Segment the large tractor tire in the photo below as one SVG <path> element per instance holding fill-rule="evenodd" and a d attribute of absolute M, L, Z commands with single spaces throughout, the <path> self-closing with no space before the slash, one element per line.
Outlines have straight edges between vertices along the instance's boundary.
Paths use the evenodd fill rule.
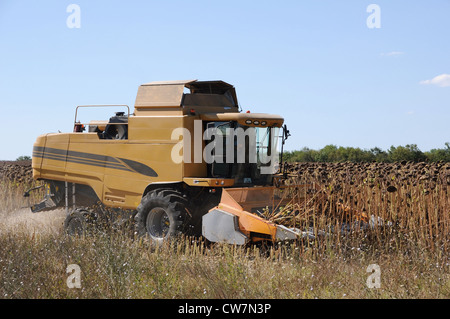
<path fill-rule="evenodd" d="M 148 236 L 153 243 L 160 244 L 168 240 L 176 237 L 182 234 L 186 225 L 188 201 L 180 192 L 173 189 L 156 189 L 146 194 L 142 199 L 140 204 L 137 209 L 137 213 L 135 217 L 135 225 L 138 236 Z"/>

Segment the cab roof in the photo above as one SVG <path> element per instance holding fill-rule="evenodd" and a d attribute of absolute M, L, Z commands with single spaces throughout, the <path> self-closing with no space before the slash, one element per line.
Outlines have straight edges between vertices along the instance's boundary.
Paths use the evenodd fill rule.
<path fill-rule="evenodd" d="M 181 107 L 185 106 L 189 107 L 200 106 L 214 106 L 238 108 L 238 102 L 234 86 L 221 80 L 209 81 L 187 80 L 178 80 L 174 81 L 156 81 L 143 84 L 139 87 L 134 108 L 173 107 Z M 185 88 L 189 89 L 190 93 L 185 93 Z"/>

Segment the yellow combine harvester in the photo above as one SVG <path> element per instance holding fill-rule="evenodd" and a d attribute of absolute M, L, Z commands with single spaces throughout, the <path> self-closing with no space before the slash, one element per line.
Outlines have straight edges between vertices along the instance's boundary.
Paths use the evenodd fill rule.
<path fill-rule="evenodd" d="M 96 106 L 78 106 L 75 117 L 74 130 L 70 133 L 52 133 L 39 136 L 34 144 L 32 164 L 34 178 L 45 182 L 47 194 L 42 202 L 32 207 L 33 212 L 66 206 L 67 215 L 65 226 L 69 233 L 82 231 L 87 223 L 98 219 L 98 205 L 131 214 L 138 234 L 147 235 L 155 242 L 161 242 L 180 233 L 201 234 L 210 241 L 243 244 L 264 240 L 273 241 L 297 238 L 308 234 L 275 224 L 262 217 L 262 210 L 275 210 L 289 201 L 288 192 L 273 186 L 278 162 L 277 144 L 281 136 L 283 144 L 288 135 L 283 117 L 277 115 L 253 113 L 242 113 L 239 109 L 235 88 L 231 85 L 222 81 L 189 81 L 153 82 L 141 85 L 138 90 L 133 113 L 124 105 L 112 106 L 123 110 L 106 121 L 92 121 L 82 124 L 76 119 L 80 108 Z"/>

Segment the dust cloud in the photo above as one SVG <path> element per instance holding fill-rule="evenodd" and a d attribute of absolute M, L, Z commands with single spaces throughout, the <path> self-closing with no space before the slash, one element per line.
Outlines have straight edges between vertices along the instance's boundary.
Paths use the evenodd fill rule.
<path fill-rule="evenodd" d="M 32 234 L 60 234 L 63 229 L 63 225 L 66 214 L 65 209 L 57 209 L 49 211 L 34 213 L 31 212 L 30 208 L 21 208 L 10 212 L 0 211 L 0 233 L 9 232 L 22 232 Z"/>

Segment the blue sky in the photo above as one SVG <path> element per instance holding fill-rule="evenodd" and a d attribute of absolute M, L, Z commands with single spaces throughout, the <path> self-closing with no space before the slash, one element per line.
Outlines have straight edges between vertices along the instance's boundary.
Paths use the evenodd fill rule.
<path fill-rule="evenodd" d="M 383 149 L 398 145 L 415 144 L 423 151 L 443 147 L 450 139 L 450 0 L 414 1 L 343 0 L 299 1 L 107 1 L 16 1 L 0 0 L 0 109 L 3 115 L 0 160 L 12 160 L 21 155 L 30 155 L 36 137 L 47 132 L 72 131 L 76 104 L 127 104 L 133 108 L 138 85 L 152 81 L 188 79 L 223 80 L 235 86 L 242 109 L 254 112 L 273 113 L 283 115 L 292 134 L 285 147 L 290 150 L 306 147 L 317 149 L 329 144 L 367 149 L 377 146 Z M 66 10 L 71 3 L 80 6 L 80 28 L 68 28 L 66 21 L 70 14 Z M 369 28 L 366 22 L 371 13 L 365 9 L 372 3 L 380 7 L 381 28 Z"/>

